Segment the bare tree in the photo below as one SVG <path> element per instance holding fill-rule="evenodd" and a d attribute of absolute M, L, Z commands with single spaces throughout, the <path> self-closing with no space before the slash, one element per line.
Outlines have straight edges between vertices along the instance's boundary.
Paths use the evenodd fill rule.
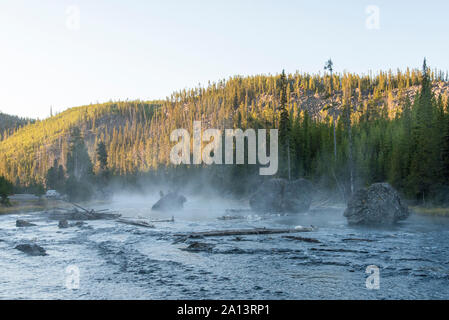
<path fill-rule="evenodd" d="M 329 70 L 330 74 L 330 84 L 331 90 L 330 95 L 331 103 L 331 107 L 334 107 L 333 98 L 333 63 L 331 59 L 330 59 L 325 63 L 324 70 Z M 336 162 L 337 156 L 336 135 L 336 127 L 335 114 L 333 117 L 333 130 L 334 150 L 334 159 Z"/>

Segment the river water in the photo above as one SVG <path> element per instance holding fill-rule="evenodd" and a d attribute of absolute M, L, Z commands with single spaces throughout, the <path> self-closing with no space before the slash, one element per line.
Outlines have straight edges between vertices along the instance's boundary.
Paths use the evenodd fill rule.
<path fill-rule="evenodd" d="M 183 211 L 157 215 L 149 209 L 155 198 L 126 200 L 117 199 L 106 207 L 112 207 L 127 217 L 140 217 L 156 219 L 175 217 L 175 222 L 159 222 L 154 230 L 120 223 L 113 220 L 89 221 L 82 227 L 59 229 L 58 223 L 43 212 L 0 216 L 0 299 L 449 299 L 449 219 L 413 215 L 406 221 L 391 228 L 376 229 L 349 227 L 343 216 L 343 209 L 319 210 L 303 214 L 285 216 L 273 215 L 247 215 L 244 219 L 223 221 L 216 218 L 225 214 L 225 208 L 240 208 L 245 204 L 230 201 L 202 200 L 190 200 Z M 316 239 L 320 243 L 299 241 L 280 235 L 255 235 L 193 239 L 177 243 L 175 233 L 184 232 L 259 227 L 278 228 L 291 228 L 299 225 L 319 227 L 316 231 L 291 235 Z M 33 242 L 45 248 L 49 255 L 33 257 L 14 249 L 15 245 Z M 379 289 L 367 289 L 366 280 L 371 275 L 365 272 L 369 265 L 377 266 L 379 271 Z M 192 252 L 183 250 L 193 242 L 210 243 L 211 250 Z M 36 227 L 16 228 L 15 221 L 20 218 L 36 223 Z"/>

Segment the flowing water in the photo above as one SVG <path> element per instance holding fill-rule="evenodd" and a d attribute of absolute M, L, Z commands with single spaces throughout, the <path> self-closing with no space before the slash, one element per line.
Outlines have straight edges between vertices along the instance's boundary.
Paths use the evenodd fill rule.
<path fill-rule="evenodd" d="M 289 216 L 269 215 L 250 215 L 238 220 L 218 220 L 225 212 L 224 208 L 240 208 L 242 203 L 190 200 L 183 211 L 163 214 L 151 212 L 150 208 L 155 199 L 136 199 L 124 201 L 117 200 L 106 207 L 118 209 L 125 217 L 141 217 L 157 219 L 175 217 L 175 222 L 159 222 L 154 229 L 122 224 L 112 220 L 87 221 L 84 226 L 65 229 L 58 229 L 58 221 L 51 220 L 45 212 L 0 216 L 0 299 L 449 299 L 449 219 L 424 217 L 412 215 L 408 220 L 392 228 L 378 229 L 349 227 L 342 214 L 343 210 L 324 210 Z M 218 237 L 192 239 L 179 243 L 174 233 L 185 232 L 259 227 L 276 228 L 288 228 L 299 226 L 318 226 L 318 231 L 290 235 L 317 239 L 319 243 L 286 238 L 285 234 Z M 33 242 L 45 248 L 48 256 L 28 256 L 14 248 L 17 244 Z M 379 267 L 379 290 L 369 290 L 366 285 L 366 269 L 370 264 Z M 183 250 L 193 242 L 210 243 L 210 250 L 192 252 Z M 25 219 L 38 225 L 34 227 L 16 228 L 15 219 Z M 79 272 L 79 283 L 73 280 L 77 273 L 74 269 Z"/>

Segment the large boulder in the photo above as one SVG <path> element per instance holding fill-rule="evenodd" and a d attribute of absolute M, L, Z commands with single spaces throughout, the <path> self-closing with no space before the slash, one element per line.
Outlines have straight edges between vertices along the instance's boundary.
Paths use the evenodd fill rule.
<path fill-rule="evenodd" d="M 285 213 L 294 213 L 305 212 L 310 208 L 311 200 L 311 194 L 314 187 L 310 181 L 304 179 L 300 179 L 292 181 L 277 178 L 265 181 L 251 197 L 249 202 L 252 210 L 266 213 L 270 212 Z"/>
<path fill-rule="evenodd" d="M 405 219 L 409 216 L 409 212 L 407 206 L 403 205 L 400 197 L 397 191 L 391 187 L 388 183 L 377 183 L 365 188 L 361 189 L 356 192 L 350 200 L 344 214 L 347 219 L 349 224 L 356 225 L 390 225 Z"/>
<path fill-rule="evenodd" d="M 25 253 L 31 256 L 46 256 L 47 254 L 44 248 L 41 247 L 35 244 L 22 244 L 18 245 L 14 248 Z"/>
<path fill-rule="evenodd" d="M 31 223 L 25 220 L 20 220 L 20 219 L 16 221 L 16 227 L 27 227 L 36 226 L 36 224 Z"/>
<path fill-rule="evenodd" d="M 182 209 L 184 204 L 187 200 L 184 196 L 176 192 L 170 192 L 165 195 L 161 194 L 161 198 L 152 206 L 152 210 L 159 211 L 166 211 L 173 210 Z"/>

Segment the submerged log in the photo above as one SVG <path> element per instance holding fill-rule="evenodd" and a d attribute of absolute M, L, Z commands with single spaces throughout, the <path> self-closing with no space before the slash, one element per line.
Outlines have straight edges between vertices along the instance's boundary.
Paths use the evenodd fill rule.
<path fill-rule="evenodd" d="M 283 236 L 283 238 L 294 240 L 306 242 L 313 243 L 320 243 L 322 242 L 316 239 L 310 238 L 309 238 L 294 236 Z"/>
<path fill-rule="evenodd" d="M 202 237 L 227 236 L 253 235 L 276 234 L 288 233 L 311 232 L 317 229 L 313 227 L 294 227 L 296 228 L 284 229 L 272 229 L 262 228 L 246 229 L 224 230 L 211 231 L 186 233 L 182 234 L 175 234 L 175 236 L 184 237 L 195 237 L 193 238 Z"/>
<path fill-rule="evenodd" d="M 174 222 L 175 220 L 174 221 L 174 217 L 173 215 L 171 219 L 162 219 L 150 220 L 148 221 L 152 223 L 167 222 Z"/>
<path fill-rule="evenodd" d="M 244 216 L 234 215 L 224 215 L 217 218 L 219 220 L 225 220 L 223 221 L 232 220 L 238 220 L 245 219 L 245 217 Z"/>
<path fill-rule="evenodd" d="M 146 221 L 136 220 L 125 219 L 121 218 L 122 219 L 117 219 L 118 222 L 126 224 L 131 225 L 139 226 L 149 228 L 155 228 L 155 226 L 150 223 Z"/>

